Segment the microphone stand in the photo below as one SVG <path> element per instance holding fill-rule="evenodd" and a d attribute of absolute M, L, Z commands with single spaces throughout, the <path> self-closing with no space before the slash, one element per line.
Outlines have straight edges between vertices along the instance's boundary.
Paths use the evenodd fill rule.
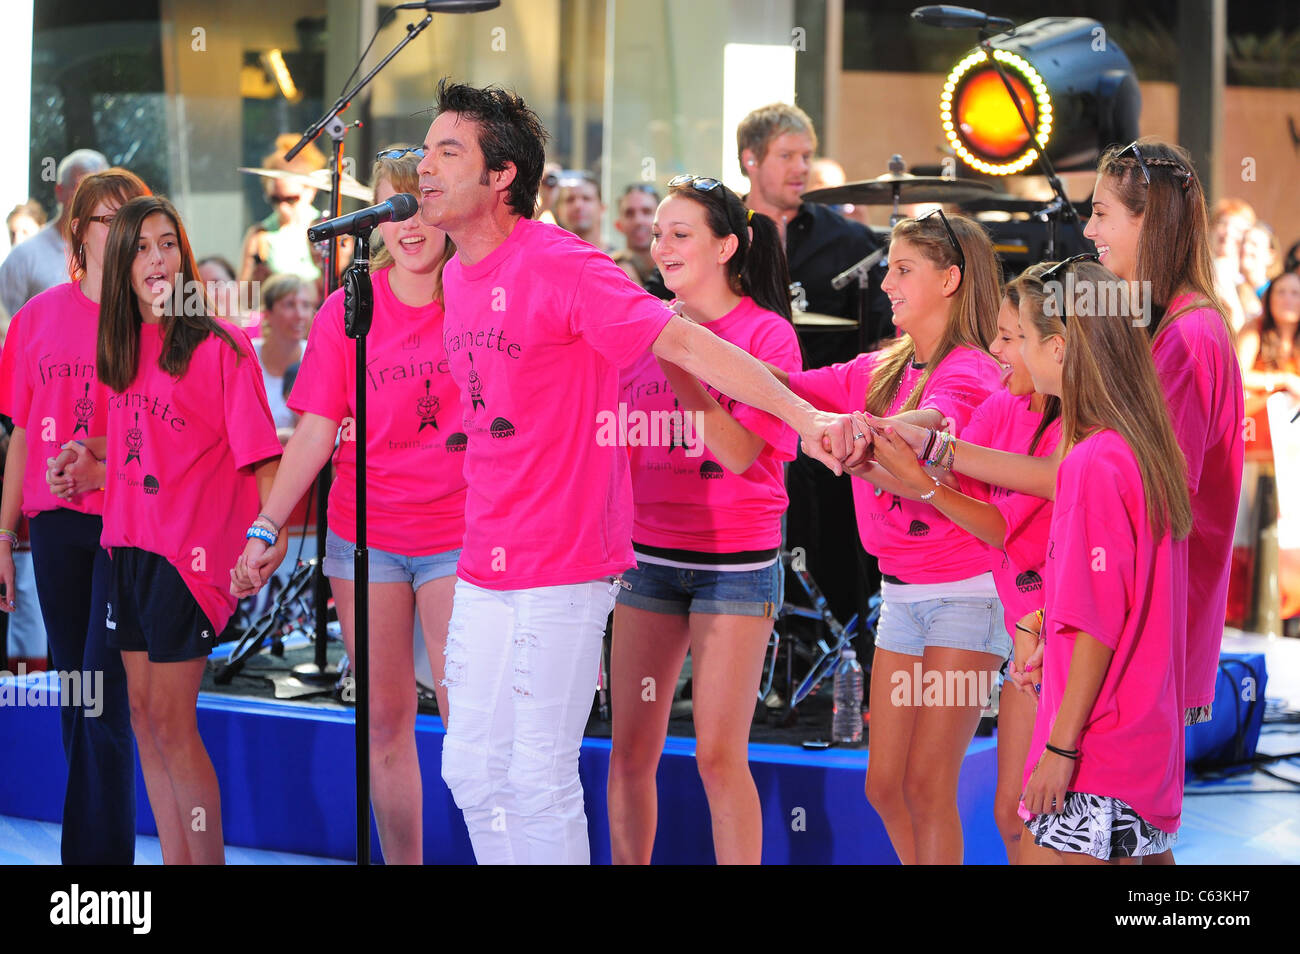
<path fill-rule="evenodd" d="M 886 255 L 887 247 L 876 250 L 833 278 L 831 282 L 833 288 L 837 290 L 843 289 L 850 281 L 856 281 L 856 310 L 858 322 L 859 353 L 864 353 L 869 345 L 867 325 L 866 302 L 870 270 Z"/>
<path fill-rule="evenodd" d="M 1080 223 L 1077 212 L 1070 200 L 1046 152 L 1046 147 L 1037 143 L 1034 127 L 1030 122 L 1015 91 L 1010 78 L 1003 65 L 994 55 L 997 48 L 992 45 L 992 36 L 996 35 L 992 26 L 986 26 L 980 30 L 980 41 L 978 45 L 984 50 L 1001 79 L 1036 151 L 1039 168 L 1048 181 L 1055 195 L 1053 202 L 1035 213 L 1035 217 L 1047 224 L 1047 240 L 1044 252 L 1044 261 L 1052 261 L 1055 257 L 1058 224 Z M 1014 33 L 1014 29 L 1000 32 Z"/>
<path fill-rule="evenodd" d="M 355 590 L 353 677 L 356 696 L 356 820 L 358 865 L 370 865 L 369 752 L 368 727 L 368 556 L 365 533 L 365 485 L 366 400 L 364 384 L 365 338 L 371 326 L 373 303 L 368 267 L 368 235 L 358 235 L 353 264 L 345 274 L 345 324 L 348 336 L 357 340 L 356 476 L 357 538 L 354 556 Z M 331 219 L 341 214 L 342 142 L 349 126 L 338 117 L 395 55 L 433 22 L 430 12 L 417 24 L 407 24 L 407 33 L 396 46 L 350 90 L 341 95 L 323 116 L 314 122 L 284 157 L 289 161 L 325 130 L 333 141 L 331 168 Z M 314 663 L 298 678 L 334 680 L 338 673 L 330 673 L 326 657 L 327 630 L 326 583 L 323 567 L 327 529 L 327 498 L 330 482 L 328 464 L 317 479 L 317 525 L 316 540 L 318 555 L 314 590 L 316 602 L 316 642 Z M 328 293 L 338 289 L 338 237 L 330 238 L 328 257 Z"/>

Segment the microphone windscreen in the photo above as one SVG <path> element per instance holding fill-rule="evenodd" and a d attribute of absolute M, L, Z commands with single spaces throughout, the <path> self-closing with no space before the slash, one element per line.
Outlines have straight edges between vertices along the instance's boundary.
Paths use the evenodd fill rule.
<path fill-rule="evenodd" d="M 388 200 L 394 211 L 392 222 L 402 221 L 411 217 L 419 211 L 419 204 L 414 195 L 407 193 L 397 193 Z"/>

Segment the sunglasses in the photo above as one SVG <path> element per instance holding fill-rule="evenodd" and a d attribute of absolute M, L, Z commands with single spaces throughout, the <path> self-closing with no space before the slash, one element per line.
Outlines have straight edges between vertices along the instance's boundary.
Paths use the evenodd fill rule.
<path fill-rule="evenodd" d="M 1120 158 L 1131 152 L 1135 158 L 1144 176 L 1145 181 L 1148 186 L 1152 183 L 1150 169 L 1146 160 L 1138 149 L 1136 140 L 1122 150 L 1116 154 L 1116 158 Z M 1192 178 L 1191 170 L 1182 169 L 1181 165 L 1171 165 L 1169 167 L 1172 173 L 1181 180 L 1183 189 L 1187 190 L 1190 186 Z M 1152 161 L 1159 165 L 1165 164 L 1157 160 Z"/>
<path fill-rule="evenodd" d="M 715 178 L 694 176 L 686 173 L 675 177 L 668 182 L 668 188 L 675 188 L 689 185 L 697 191 L 709 192 L 723 185 L 721 181 Z"/>
<path fill-rule="evenodd" d="M 623 192 L 623 196 L 627 196 L 635 192 L 642 192 L 653 197 L 657 197 L 658 193 L 654 186 L 648 183 L 634 183 L 627 186 Z"/>
<path fill-rule="evenodd" d="M 269 202 L 273 205 L 286 204 L 296 204 L 301 201 L 302 195 L 287 195 L 273 194 L 268 197 Z"/>
<path fill-rule="evenodd" d="M 409 154 L 422 158 L 425 156 L 426 152 L 423 146 L 416 146 L 414 147 L 397 148 L 381 151 L 376 154 L 376 160 L 397 160 Z"/>
<path fill-rule="evenodd" d="M 110 227 L 115 218 L 115 214 L 108 214 L 106 215 L 91 216 L 87 217 L 87 221 L 92 222 L 98 222 L 103 224 L 106 228 Z"/>
<path fill-rule="evenodd" d="M 938 216 L 947 234 L 949 240 L 957 256 L 960 275 L 964 278 L 965 259 L 963 250 L 942 209 L 937 208 L 915 220 L 921 222 L 934 216 Z"/>
<path fill-rule="evenodd" d="M 1085 252 L 1070 257 L 1056 264 L 1043 273 L 1039 278 L 1040 283 L 1046 283 L 1073 265 L 1085 262 L 1100 262 L 1099 254 L 1092 252 Z"/>
<path fill-rule="evenodd" d="M 1038 279 L 1039 283 L 1045 286 L 1075 265 L 1087 262 L 1100 262 L 1099 255 L 1094 252 L 1085 252 L 1070 257 L 1056 264 L 1044 272 Z M 1059 281 L 1054 292 L 1057 297 L 1056 314 L 1064 325 L 1070 312 L 1063 299 L 1064 291 L 1059 286 Z"/>

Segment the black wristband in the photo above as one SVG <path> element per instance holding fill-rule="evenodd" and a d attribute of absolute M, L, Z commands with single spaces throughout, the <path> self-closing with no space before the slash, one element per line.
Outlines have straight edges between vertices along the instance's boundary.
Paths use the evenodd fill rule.
<path fill-rule="evenodd" d="M 1077 749 L 1067 750 L 1056 747 L 1049 742 L 1045 744 L 1047 750 L 1062 757 L 1069 759 L 1073 761 L 1078 759 L 1079 753 Z"/>

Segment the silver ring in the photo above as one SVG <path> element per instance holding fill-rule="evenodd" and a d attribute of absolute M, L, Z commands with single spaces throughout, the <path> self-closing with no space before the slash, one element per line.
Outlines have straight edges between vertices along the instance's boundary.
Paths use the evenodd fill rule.
<path fill-rule="evenodd" d="M 855 442 L 866 438 L 863 434 L 855 432 L 854 437 Z"/>

